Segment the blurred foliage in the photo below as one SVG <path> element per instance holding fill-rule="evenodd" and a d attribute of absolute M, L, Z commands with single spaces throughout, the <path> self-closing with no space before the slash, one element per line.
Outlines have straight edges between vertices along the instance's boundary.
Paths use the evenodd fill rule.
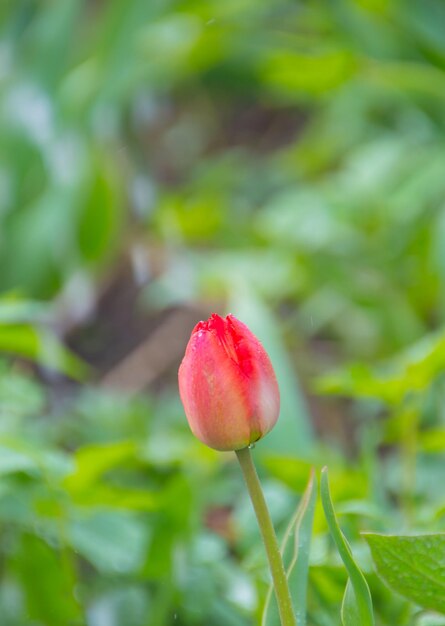
<path fill-rule="evenodd" d="M 230 308 L 260 336 L 273 358 L 282 390 L 283 410 L 278 427 L 256 449 L 273 515 L 281 535 L 305 487 L 311 466 L 329 465 L 331 489 L 339 523 L 370 586 L 377 626 L 443 626 L 445 620 L 388 590 L 373 571 L 370 553 L 359 531 L 443 531 L 445 508 L 443 497 L 445 433 L 444 392 L 445 252 L 445 4 L 440 0 L 241 0 L 150 0 L 3 0 L 0 4 L 0 289 L 0 470 L 0 611 L 2 626 L 220 626 L 245 626 L 260 622 L 269 581 L 255 522 L 232 457 L 207 451 L 191 437 L 170 378 L 150 393 L 131 397 L 97 388 L 96 374 L 63 346 L 67 333 L 94 313 L 100 294 L 125 257 L 132 264 L 141 310 L 164 312 L 168 307 L 201 303 Z M 311 546 L 307 626 L 337 626 L 347 578 L 318 505 Z M 83 383 L 62 382 L 56 370 Z"/>
<path fill-rule="evenodd" d="M 0 352 L 13 354 L 32 359 L 46 367 L 60 371 L 74 378 L 81 379 L 86 372 L 86 366 L 65 348 L 57 339 L 50 327 L 51 318 L 48 307 L 36 302 L 28 301 L 11 294 L 0 299 Z"/>

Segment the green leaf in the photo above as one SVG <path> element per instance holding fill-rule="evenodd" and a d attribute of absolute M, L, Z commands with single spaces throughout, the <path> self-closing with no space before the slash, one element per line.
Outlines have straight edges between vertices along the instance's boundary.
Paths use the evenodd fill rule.
<path fill-rule="evenodd" d="M 74 591 L 75 583 L 73 564 L 67 554 L 52 549 L 41 539 L 33 535 L 25 534 L 18 540 L 15 569 L 21 583 L 26 605 L 28 623 L 45 624 L 49 626 L 77 624 L 81 617 L 81 610 L 76 600 Z"/>
<path fill-rule="evenodd" d="M 367 533 L 363 535 L 368 543 L 378 573 L 388 586 L 413 602 L 425 608 L 445 613 L 445 533 L 412 536 L 386 535 Z"/>
<path fill-rule="evenodd" d="M 81 379 L 87 370 L 87 366 L 78 358 L 63 346 L 54 333 L 49 330 L 47 325 L 51 318 L 49 306 L 43 303 L 24 299 L 13 292 L 0 296 L 0 352 L 16 355 L 33 360 L 45 366 L 62 372 L 74 378 Z"/>
<path fill-rule="evenodd" d="M 291 536 L 292 529 L 294 529 L 294 535 L 293 548 L 294 552 L 292 560 L 287 570 L 287 575 L 295 608 L 296 615 L 299 626 L 305 626 L 306 622 L 306 611 L 307 589 L 309 566 L 309 554 L 314 514 L 317 498 L 317 481 L 314 470 L 311 470 L 311 474 L 307 487 L 294 518 L 291 522 L 289 537 Z"/>
<path fill-rule="evenodd" d="M 339 86 L 353 74 L 355 69 L 355 61 L 351 54 L 346 51 L 340 50 L 327 51 L 323 53 L 302 55 L 290 50 L 278 50 L 269 55 L 262 68 L 262 77 L 265 84 L 269 85 L 279 92 L 295 98 L 298 94 L 309 94 L 316 97 Z"/>
<path fill-rule="evenodd" d="M 404 351 L 396 357 L 375 368 L 360 364 L 353 364 L 342 370 L 320 378 L 317 383 L 317 390 L 321 393 L 346 395 L 358 398 L 377 398 L 388 404 L 398 404 L 409 394 L 424 392 L 443 371 L 445 364 L 445 335 L 441 332 L 431 334 Z"/>
<path fill-rule="evenodd" d="M 0 444 L 0 477 L 10 473 L 21 472 L 26 472 L 30 473 L 38 470 L 38 464 L 31 454 L 27 453 L 23 448 L 21 450 L 19 447 L 15 448 L 11 445 L 5 445 L 2 441 Z"/>
<path fill-rule="evenodd" d="M 6 324 L 46 322 L 49 318 L 49 310 L 48 306 L 40 302 L 30 300 L 26 300 L 12 293 L 4 295 L 0 299 L 0 324 Z"/>
<path fill-rule="evenodd" d="M 80 252 L 85 260 L 92 263 L 99 261 L 108 255 L 114 248 L 119 230 L 121 219 L 120 203 L 118 202 L 119 192 L 117 179 L 104 158 L 102 163 L 98 161 L 96 171 L 92 175 L 88 195 L 82 208 L 82 212 L 79 218 L 78 231 L 78 240 Z"/>
<path fill-rule="evenodd" d="M 281 547 L 281 552 L 285 561 L 286 553 L 291 549 L 291 558 L 290 563 L 286 570 L 297 619 L 299 626 L 306 626 L 306 601 L 309 564 L 309 553 L 314 513 L 317 497 L 317 483 L 315 473 L 312 468 L 308 484 L 295 513 L 289 523 L 285 533 Z M 262 626 L 267 626 L 268 614 L 273 592 L 273 585 L 270 585 L 267 595 L 262 617 Z"/>
<path fill-rule="evenodd" d="M 139 569 L 143 564 L 147 547 L 148 535 L 148 529 L 147 524 L 128 513 L 118 512 L 101 511 L 92 515 L 88 515 L 71 523 L 68 533 L 68 537 L 74 549 L 91 562 L 99 571 L 117 573 L 128 573 Z"/>
<path fill-rule="evenodd" d="M 342 624 L 345 626 L 357 626 L 360 622 L 360 614 L 356 597 L 350 578 L 348 578 L 347 584 L 345 590 L 341 610 L 341 614 Z"/>
<path fill-rule="evenodd" d="M 321 498 L 326 518 L 331 535 L 337 547 L 339 553 L 348 573 L 350 582 L 351 590 L 346 589 L 342 609 L 342 618 L 344 626 L 357 626 L 358 622 L 361 626 L 374 626 L 374 620 L 371 595 L 366 580 L 361 571 L 355 562 L 349 545 L 338 524 L 330 495 L 327 467 L 322 470 L 321 483 Z M 357 622 L 357 615 L 359 619 Z"/>
<path fill-rule="evenodd" d="M 10 433 L 20 430 L 21 418 L 27 416 L 32 416 L 43 414 L 46 406 L 46 397 L 45 390 L 35 381 L 32 378 L 15 371 L 8 371 L 6 363 L 4 366 L 0 365 L 0 419 L 8 422 L 9 426 L 7 430 Z"/>
<path fill-rule="evenodd" d="M 159 507 L 159 496 L 145 489 L 116 485 L 106 481 L 106 475 L 109 471 L 127 464 L 134 464 L 135 460 L 136 446 L 133 441 L 122 441 L 108 444 L 83 446 L 75 454 L 75 470 L 64 479 L 64 486 L 74 502 L 78 505 L 92 507 L 104 507 L 116 509 L 150 511 Z"/>
<path fill-rule="evenodd" d="M 122 441 L 104 444 L 93 444 L 84 446 L 78 449 L 75 454 L 75 471 L 65 479 L 65 487 L 70 491 L 76 492 L 90 489 L 105 473 L 126 463 L 134 461 L 136 450 L 136 444 L 131 441 Z"/>
<path fill-rule="evenodd" d="M 46 367 L 57 370 L 77 379 L 81 379 L 86 372 L 87 368 L 85 364 L 62 345 L 53 334 L 47 331 L 37 329 L 30 325 L 24 324 L 0 324 L 0 352 L 17 355 L 22 357 L 31 359 L 41 364 Z"/>

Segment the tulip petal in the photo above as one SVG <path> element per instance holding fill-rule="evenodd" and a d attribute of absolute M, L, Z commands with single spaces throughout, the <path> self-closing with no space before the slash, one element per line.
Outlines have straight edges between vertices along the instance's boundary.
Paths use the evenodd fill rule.
<path fill-rule="evenodd" d="M 260 342 L 247 326 L 232 315 L 227 317 L 236 345 L 236 349 L 240 366 L 250 382 L 246 386 L 248 390 L 248 400 L 252 415 L 257 417 L 261 437 L 272 429 L 278 418 L 280 403 L 279 387 L 272 364 L 264 348 Z"/>
<path fill-rule="evenodd" d="M 180 393 L 191 428 L 194 434 L 206 444 L 219 450 L 242 448 L 249 444 L 250 430 L 248 422 L 245 418 L 247 411 L 245 394 L 239 380 L 238 367 L 234 361 L 228 358 L 224 349 L 213 332 L 198 331 L 192 338 L 180 369 Z"/>
<path fill-rule="evenodd" d="M 279 411 L 279 389 L 270 360 L 262 345 L 249 329 L 232 315 L 222 318 L 214 313 L 207 321 L 198 323 L 192 333 L 179 373 L 179 384 L 180 394 L 192 432 L 203 442 L 217 450 L 234 450 L 243 448 L 259 439 L 271 429 L 277 420 Z"/>

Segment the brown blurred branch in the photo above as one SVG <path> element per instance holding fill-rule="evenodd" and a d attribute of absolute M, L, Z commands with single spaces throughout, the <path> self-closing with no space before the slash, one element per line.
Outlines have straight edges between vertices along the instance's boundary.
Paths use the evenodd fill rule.
<path fill-rule="evenodd" d="M 132 393 L 137 393 L 146 387 L 156 379 L 176 361 L 180 358 L 185 349 L 192 328 L 196 322 L 197 312 L 187 309 L 181 309 L 171 313 L 163 323 L 151 333 L 149 337 L 139 345 L 124 358 L 103 377 L 101 382 L 102 386 L 109 388 L 115 388 Z"/>

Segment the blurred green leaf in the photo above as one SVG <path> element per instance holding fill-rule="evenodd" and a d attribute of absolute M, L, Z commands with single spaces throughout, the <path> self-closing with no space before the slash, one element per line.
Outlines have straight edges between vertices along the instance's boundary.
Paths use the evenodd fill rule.
<path fill-rule="evenodd" d="M 355 563 L 351 550 L 338 524 L 335 514 L 330 494 L 329 487 L 327 468 L 323 468 L 321 479 L 321 498 L 329 530 L 348 573 L 350 584 L 350 588 L 346 588 L 342 609 L 342 618 L 344 626 L 352 626 L 358 623 L 354 621 L 359 616 L 360 624 L 374 626 L 374 619 L 372 603 L 369 587 L 361 571 Z"/>
<path fill-rule="evenodd" d="M 427 453 L 437 453 L 445 451 L 445 428 L 433 428 L 419 433 L 419 448 Z"/>
<path fill-rule="evenodd" d="M 91 262 L 101 261 L 105 257 L 109 256 L 114 247 L 122 220 L 117 185 L 117 181 L 110 170 L 109 164 L 105 163 L 97 167 L 97 171 L 93 172 L 93 178 L 79 219 L 78 232 L 80 252 L 86 261 Z"/>
<path fill-rule="evenodd" d="M 443 555 L 445 551 L 445 534 L 437 534 L 406 536 L 394 535 L 382 535 L 365 532 L 364 537 L 369 545 L 375 565 L 379 574 L 390 587 L 413 602 L 425 608 L 445 613 L 445 569 L 443 559 Z"/>
<path fill-rule="evenodd" d="M 22 583 L 25 596 L 27 619 L 50 626 L 65 626 L 83 623 L 81 608 L 75 598 L 74 589 L 74 572 L 71 564 L 63 550 L 56 551 L 35 535 L 25 534 L 21 537 L 15 559 L 15 570 Z"/>
<path fill-rule="evenodd" d="M 73 548 L 94 565 L 99 571 L 120 574 L 134 572 L 140 569 L 144 562 L 148 538 L 148 525 L 139 519 L 126 512 L 114 512 L 102 511 L 91 514 L 86 514 L 71 522 L 68 532 L 68 537 Z"/>
<path fill-rule="evenodd" d="M 425 338 L 420 342 L 392 360 L 380 369 L 372 369 L 366 365 L 358 364 L 350 367 L 337 374 L 328 375 L 318 381 L 318 391 L 325 393 L 339 393 L 359 397 L 375 397 L 391 404 L 398 404 L 408 394 L 424 392 L 445 368 L 445 339 L 442 333 Z"/>
<path fill-rule="evenodd" d="M 68 489 L 79 490 L 87 490 L 100 478 L 107 472 L 124 464 L 134 463 L 137 447 L 135 442 L 131 441 L 122 441 L 114 443 L 95 445 L 87 445 L 77 450 L 75 454 L 75 471 L 65 479 L 65 484 Z"/>
<path fill-rule="evenodd" d="M 23 450 L 16 449 L 12 446 L 7 446 L 3 444 L 0 444 L 0 474 L 6 474 L 19 471 L 22 472 L 35 472 L 38 468 L 38 464 L 34 458 L 28 453 Z"/>
<path fill-rule="evenodd" d="M 279 92 L 294 98 L 301 94 L 309 94 L 313 96 L 318 96 L 339 86 L 353 75 L 356 68 L 355 58 L 347 51 L 340 50 L 326 51 L 317 50 L 313 55 L 305 54 L 298 54 L 291 50 L 282 51 L 276 50 L 263 63 L 261 70 L 262 77 L 265 83 L 270 85 Z"/>
<path fill-rule="evenodd" d="M 78 450 L 75 455 L 75 470 L 64 479 L 64 487 L 77 505 L 92 508 L 97 507 L 128 510 L 152 511 L 160 506 L 160 497 L 147 489 L 137 488 L 127 485 L 120 485 L 106 482 L 106 475 L 113 470 L 126 466 L 134 466 L 136 461 L 136 453 L 137 447 L 134 441 L 124 441 L 116 443 L 86 446 Z"/>
<path fill-rule="evenodd" d="M 45 321 L 49 318 L 49 307 L 41 302 L 26 300 L 12 294 L 8 295 L 3 295 L 0 299 L 0 324 L 12 324 L 33 323 Z"/>
<path fill-rule="evenodd" d="M 63 345 L 56 339 L 52 333 L 36 329 L 32 326 L 28 325 L 11 325 L 5 324 L 0 326 L 0 352 L 20 356 L 34 360 L 44 366 L 64 373 L 73 378 L 81 379 L 85 374 L 87 369 L 85 364 L 79 359 L 63 347 Z"/>
<path fill-rule="evenodd" d="M 361 623 L 360 609 L 356 597 L 350 578 L 348 578 L 343 598 L 341 609 L 341 617 L 343 626 L 356 626 Z"/>
<path fill-rule="evenodd" d="M 44 412 L 46 404 L 46 395 L 45 391 L 38 383 L 29 377 L 8 371 L 7 366 L 0 363 L 0 428 L 10 433 L 14 432 L 15 426 L 19 426 L 21 422 L 21 418 L 32 415 L 38 415 Z"/>
<path fill-rule="evenodd" d="M 398 89 L 435 98 L 441 100 L 444 98 L 445 78 L 445 73 L 442 69 L 419 63 L 386 62 L 388 63 L 371 64 L 367 69 L 370 79 L 390 89 Z"/>
<path fill-rule="evenodd" d="M 25 299 L 13 293 L 9 293 L 0 297 L 0 352 L 16 355 L 31 359 L 45 366 L 62 372 L 74 378 L 80 379 L 87 373 L 87 366 L 78 358 L 62 345 L 54 333 L 49 330 L 48 323 L 51 317 L 49 307 L 42 303 Z"/>

